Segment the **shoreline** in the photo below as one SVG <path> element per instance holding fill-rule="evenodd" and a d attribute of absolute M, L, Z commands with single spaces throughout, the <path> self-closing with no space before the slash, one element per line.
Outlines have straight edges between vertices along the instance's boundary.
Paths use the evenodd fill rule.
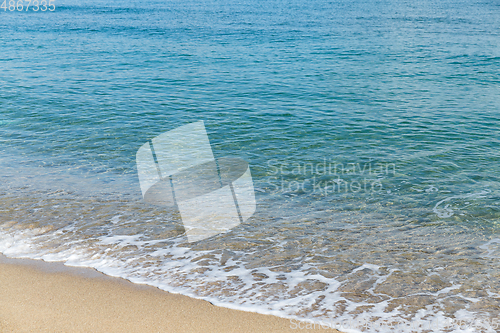
<path fill-rule="evenodd" d="M 23 259 L 10 259 L 0 254 L 0 332 L 149 332 L 301 332 L 339 332 L 332 329 L 325 329 L 318 326 L 314 329 L 293 329 L 289 319 L 215 306 L 209 302 L 178 294 L 173 294 L 151 286 L 135 284 L 125 279 L 111 277 L 90 268 L 69 267 L 61 263 L 50 263 L 39 260 Z"/>

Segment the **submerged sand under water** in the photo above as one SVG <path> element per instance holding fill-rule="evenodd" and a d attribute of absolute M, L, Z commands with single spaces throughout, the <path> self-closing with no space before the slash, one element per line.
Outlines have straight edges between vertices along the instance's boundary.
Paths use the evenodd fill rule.
<path fill-rule="evenodd" d="M 139 201 L 117 200 L 93 197 L 79 197 L 63 191 L 28 193 L 18 189 L 14 194 L 2 193 L 0 201 L 0 252 L 12 257 L 25 257 L 64 262 L 68 265 L 92 267 L 106 274 L 156 286 L 162 289 L 200 298 L 228 307 L 326 323 L 334 328 L 384 332 L 426 327 L 429 332 L 456 331 L 457 324 L 482 326 L 477 332 L 493 332 L 500 309 L 500 265 L 500 240 L 491 234 L 491 229 L 478 229 L 462 223 L 441 223 L 438 218 L 426 221 L 411 220 L 375 204 L 366 209 L 345 211 L 315 209 L 302 214 L 292 215 L 298 204 L 292 197 L 289 203 L 262 196 L 258 212 L 251 220 L 228 233 L 195 243 L 188 243 L 176 212 L 146 205 Z M 286 219 L 283 212 L 291 214 Z"/>

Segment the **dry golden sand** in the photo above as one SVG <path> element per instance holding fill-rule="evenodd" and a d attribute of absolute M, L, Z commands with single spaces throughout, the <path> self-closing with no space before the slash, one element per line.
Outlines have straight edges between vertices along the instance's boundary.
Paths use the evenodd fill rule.
<path fill-rule="evenodd" d="M 2 257 L 0 261 L 0 332 L 137 332 L 298 332 L 302 331 L 333 332 L 338 331 L 325 329 L 305 330 L 291 329 L 289 320 L 271 316 L 217 307 L 208 302 L 165 292 L 155 288 L 136 285 L 124 280 L 107 277 L 92 270 L 63 268 L 61 264 L 50 264 L 33 261 L 15 261 Z"/>

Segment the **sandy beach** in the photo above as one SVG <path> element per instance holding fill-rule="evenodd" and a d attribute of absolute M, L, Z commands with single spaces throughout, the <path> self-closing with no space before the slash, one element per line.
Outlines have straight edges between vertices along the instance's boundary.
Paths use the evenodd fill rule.
<path fill-rule="evenodd" d="M 0 0 L 0 332 L 228 332 L 465 333 L 500 333 L 500 97 L 500 0 L 390 1 L 186 1 L 18 0 Z"/>
<path fill-rule="evenodd" d="M 1 257 L 0 265 L 0 332 L 193 332 L 288 332 L 307 331 L 338 332 L 320 327 L 313 329 L 292 329 L 290 320 L 276 317 L 218 307 L 208 302 L 165 292 L 153 287 L 137 285 L 122 279 L 108 277 L 93 270 L 67 267 L 60 264 L 26 260 L 13 260 Z"/>

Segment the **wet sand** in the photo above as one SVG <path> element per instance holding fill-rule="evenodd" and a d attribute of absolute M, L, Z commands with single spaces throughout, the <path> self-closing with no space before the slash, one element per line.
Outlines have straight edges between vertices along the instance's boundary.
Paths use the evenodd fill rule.
<path fill-rule="evenodd" d="M 314 329 L 295 329 L 290 320 L 273 316 L 229 309 L 215 306 L 208 302 L 162 291 L 154 287 L 137 285 L 123 279 L 108 277 L 94 270 L 88 269 L 67 267 L 61 264 L 30 260 L 11 260 L 0 255 L 0 332 L 163 332 L 314 332 L 339 332 L 318 326 Z"/>

